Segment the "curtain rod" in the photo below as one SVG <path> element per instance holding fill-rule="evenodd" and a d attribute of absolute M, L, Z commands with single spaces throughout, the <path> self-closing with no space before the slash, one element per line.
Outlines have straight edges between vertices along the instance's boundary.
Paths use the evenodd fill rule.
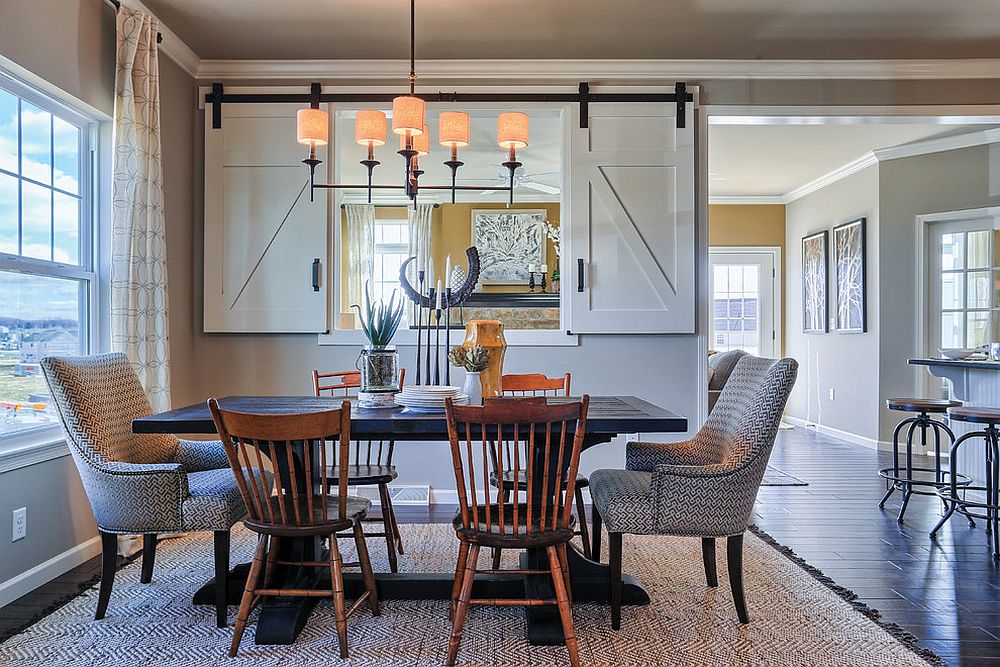
<path fill-rule="evenodd" d="M 112 6 L 117 12 L 120 8 L 121 4 L 120 0 L 105 0 L 108 4 Z M 158 44 L 162 42 L 162 34 L 157 31 L 157 38 L 156 40 Z"/>
<path fill-rule="evenodd" d="M 389 204 L 374 204 L 375 208 L 409 208 L 409 204 L 399 204 L 395 205 Z M 434 203 L 432 208 L 439 208 L 441 204 Z M 339 208 L 344 209 L 347 204 L 341 204 Z"/>

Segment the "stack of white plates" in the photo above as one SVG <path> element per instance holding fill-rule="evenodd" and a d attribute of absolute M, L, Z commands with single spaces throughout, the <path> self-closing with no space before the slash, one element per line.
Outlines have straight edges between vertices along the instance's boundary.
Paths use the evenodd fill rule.
<path fill-rule="evenodd" d="M 462 391 L 460 387 L 448 386 L 417 385 L 413 386 L 405 386 L 395 397 L 395 403 L 412 411 L 425 412 L 443 412 L 445 408 L 445 402 L 447 398 L 451 398 L 455 404 L 468 404 L 468 397 Z"/>

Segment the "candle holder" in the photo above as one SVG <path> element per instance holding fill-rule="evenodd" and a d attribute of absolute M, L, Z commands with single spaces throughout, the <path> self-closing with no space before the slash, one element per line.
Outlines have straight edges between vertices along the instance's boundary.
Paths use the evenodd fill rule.
<path fill-rule="evenodd" d="M 547 293 L 547 288 L 546 275 L 543 271 L 543 273 L 541 273 L 541 286 L 540 284 L 541 289 L 541 293 Z"/>
<path fill-rule="evenodd" d="M 529 293 L 534 293 L 536 285 L 535 278 L 535 271 L 529 271 L 529 280 L 528 285 L 529 289 Z"/>

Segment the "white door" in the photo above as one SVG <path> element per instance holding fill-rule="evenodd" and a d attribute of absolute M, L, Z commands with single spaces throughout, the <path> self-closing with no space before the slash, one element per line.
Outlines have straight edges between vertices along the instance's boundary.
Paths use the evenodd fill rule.
<path fill-rule="evenodd" d="M 710 252 L 712 301 L 710 349 L 720 352 L 739 349 L 753 355 L 773 358 L 778 356 L 780 350 L 777 327 L 779 320 L 777 309 L 780 305 L 780 298 L 776 295 L 777 280 L 774 254 L 770 252 L 731 252 L 714 248 Z"/>
<path fill-rule="evenodd" d="M 266 104 L 235 104 L 223 106 L 222 128 L 211 128 L 211 106 L 206 104 L 205 143 L 205 190 L 204 331 L 209 332 L 322 332 L 328 329 L 326 266 L 328 239 L 328 197 L 325 191 L 318 191 L 314 202 L 309 201 L 308 168 L 301 163 L 306 149 L 296 142 L 296 105 Z M 324 164 L 316 172 L 317 181 L 326 181 Z"/>
<path fill-rule="evenodd" d="M 564 261 L 563 276 L 570 275 L 572 333 L 695 333 L 695 266 L 694 111 L 688 104 L 686 128 L 676 128 L 676 105 L 657 103 L 590 103 L 587 128 L 579 128 L 577 107 L 573 107 L 573 127 L 570 145 L 570 214 L 571 253 Z"/>

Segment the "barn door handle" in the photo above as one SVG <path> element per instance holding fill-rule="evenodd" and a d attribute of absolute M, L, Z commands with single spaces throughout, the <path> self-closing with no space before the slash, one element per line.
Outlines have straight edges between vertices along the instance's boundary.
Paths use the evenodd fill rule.
<path fill-rule="evenodd" d="M 585 284 L 584 274 L 585 270 L 585 260 L 582 258 L 578 258 L 577 285 L 577 292 L 584 292 Z"/>
<path fill-rule="evenodd" d="M 319 258 L 315 258 L 312 263 L 312 269 L 311 273 L 312 285 L 313 290 L 318 292 L 320 289 L 320 271 L 321 263 Z"/>

